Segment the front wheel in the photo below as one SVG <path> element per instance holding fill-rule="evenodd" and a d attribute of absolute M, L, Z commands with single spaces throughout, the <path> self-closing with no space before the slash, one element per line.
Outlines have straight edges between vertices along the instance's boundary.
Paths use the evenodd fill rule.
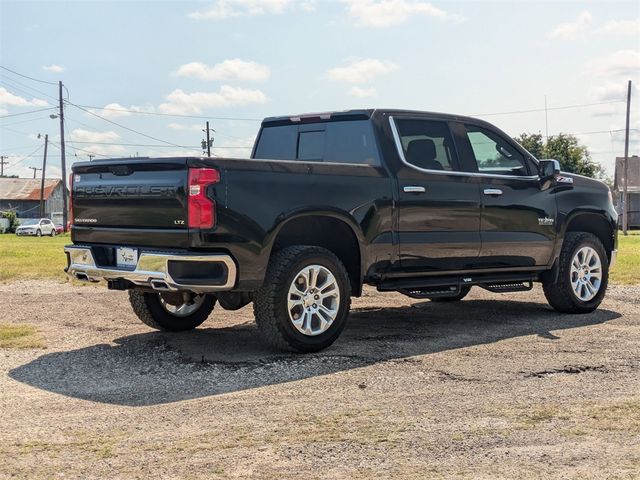
<path fill-rule="evenodd" d="M 151 292 L 143 292 L 139 290 L 129 290 L 129 299 L 134 311 L 140 320 L 148 326 L 155 329 L 175 332 L 191 330 L 202 324 L 212 312 L 216 299 L 210 295 L 197 295 L 186 292 L 157 293 Z"/>
<path fill-rule="evenodd" d="M 275 253 L 270 260 L 263 286 L 256 293 L 254 301 L 254 312 L 257 324 L 265 340 L 277 348 L 305 353 L 319 351 L 331 345 L 338 337 L 345 326 L 350 306 L 351 288 L 347 271 L 338 257 L 328 250 L 313 246 L 294 246 L 285 248 Z"/>
<path fill-rule="evenodd" d="M 40 229 L 39 228 L 36 232 L 36 236 L 39 237 L 43 236 L 42 235 L 42 233 Z"/>
<path fill-rule="evenodd" d="M 51 238 L 52 237 L 55 237 L 57 233 L 55 229 L 56 228 L 53 228 L 50 233 Z"/>
<path fill-rule="evenodd" d="M 556 279 L 543 281 L 543 288 L 545 296 L 552 307 L 556 310 L 563 313 L 589 313 L 596 309 L 603 300 L 608 282 L 609 261 L 605 250 L 600 240 L 592 234 L 585 232 L 569 232 L 565 238 L 558 261 L 558 274 Z"/>

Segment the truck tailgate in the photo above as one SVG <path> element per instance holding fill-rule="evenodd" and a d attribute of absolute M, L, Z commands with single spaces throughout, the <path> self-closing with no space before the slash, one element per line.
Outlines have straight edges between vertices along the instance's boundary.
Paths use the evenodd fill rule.
<path fill-rule="evenodd" d="M 74 165 L 72 190 L 74 237 L 91 237 L 90 232 L 96 230 L 110 230 L 113 238 L 126 240 L 128 230 L 172 230 L 172 243 L 179 239 L 178 243 L 188 243 L 188 205 L 186 193 L 188 170 L 186 159 L 134 160 L 125 159 L 96 162 L 89 164 Z M 90 238 L 75 238 L 80 241 L 90 241 Z M 138 237 L 131 231 L 133 238 Z"/>

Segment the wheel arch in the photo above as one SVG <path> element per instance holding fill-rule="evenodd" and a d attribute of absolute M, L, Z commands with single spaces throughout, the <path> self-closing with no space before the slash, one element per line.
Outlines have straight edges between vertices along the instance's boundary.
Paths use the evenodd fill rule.
<path fill-rule="evenodd" d="M 602 242 L 610 261 L 612 252 L 616 247 L 615 241 L 616 227 L 615 222 L 607 218 L 605 214 L 601 212 L 585 211 L 573 212 L 567 219 L 562 236 L 563 242 L 567 232 L 576 232 L 581 231 L 590 233 L 596 236 Z"/>
<path fill-rule="evenodd" d="M 346 216 L 335 212 L 306 212 L 293 215 L 280 223 L 273 233 L 269 257 L 283 248 L 295 245 L 312 245 L 328 249 L 340 259 L 348 272 L 353 296 L 360 296 L 362 289 L 364 261 L 363 256 L 363 236 L 359 227 L 353 220 Z"/>

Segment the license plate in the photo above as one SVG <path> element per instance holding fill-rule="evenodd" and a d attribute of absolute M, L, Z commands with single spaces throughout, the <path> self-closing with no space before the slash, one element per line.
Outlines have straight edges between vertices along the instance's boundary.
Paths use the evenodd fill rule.
<path fill-rule="evenodd" d="M 118 247 L 116 250 L 116 260 L 117 266 L 122 267 L 136 267 L 138 258 L 138 253 L 136 249 L 123 247 Z"/>

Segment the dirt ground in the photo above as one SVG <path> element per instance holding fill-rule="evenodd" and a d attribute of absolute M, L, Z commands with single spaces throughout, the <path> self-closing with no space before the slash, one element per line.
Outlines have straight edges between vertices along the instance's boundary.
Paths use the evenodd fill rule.
<path fill-rule="evenodd" d="M 0 349 L 0 478 L 363 478 L 572 478 L 640 478 L 640 287 L 613 286 L 600 310 L 590 315 L 560 315 L 549 309 L 538 287 L 533 292 L 499 295 L 473 288 L 469 298 L 454 304 L 440 304 L 367 290 L 363 298 L 355 299 L 348 326 L 336 344 L 322 353 L 304 356 L 279 353 L 261 344 L 249 308 L 229 313 L 217 307 L 211 319 L 197 331 L 183 334 L 164 334 L 151 331 L 134 318 L 125 293 L 51 282 L 21 282 L 0 286 L 0 323 L 35 325 L 47 349 Z"/>

